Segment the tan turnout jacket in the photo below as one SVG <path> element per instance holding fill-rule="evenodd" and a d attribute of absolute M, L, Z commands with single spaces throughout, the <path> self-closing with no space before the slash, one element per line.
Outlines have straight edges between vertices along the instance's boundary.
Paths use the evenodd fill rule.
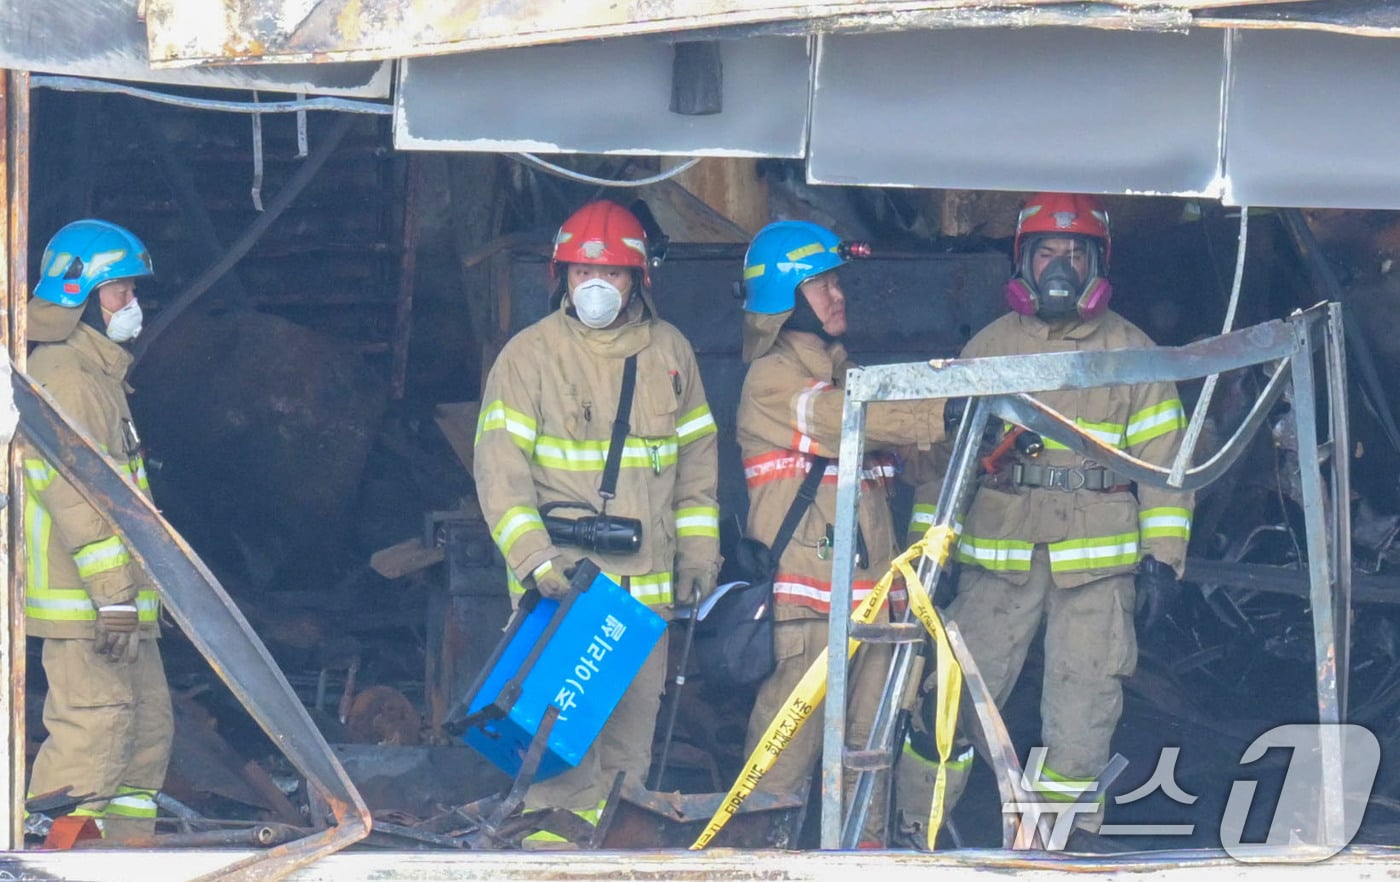
<path fill-rule="evenodd" d="M 159 600 L 157 591 L 112 527 L 54 467 L 27 446 L 24 455 L 25 485 L 25 540 L 27 575 L 26 615 L 28 634 L 45 638 L 93 638 L 97 606 L 130 603 L 137 605 L 142 632 L 158 635 Z M 122 473 L 149 496 L 147 478 L 126 395 L 125 377 L 133 359 L 129 352 L 85 324 L 78 324 L 66 341 L 38 345 L 28 359 L 28 372 L 55 400 L 65 415 L 94 439 Z"/>
<path fill-rule="evenodd" d="M 828 616 L 830 610 L 832 567 L 828 534 L 836 519 L 836 483 L 846 371 L 853 366 L 840 343 L 824 344 L 817 336 L 784 330 L 769 351 L 751 363 L 744 382 L 736 424 L 749 494 L 748 535 L 770 546 L 815 456 L 831 458 L 815 499 L 783 552 L 775 581 L 776 615 L 779 620 Z M 901 455 L 915 445 L 926 447 L 943 436 L 943 402 L 937 401 L 874 404 L 868 407 L 858 522 L 869 560 L 855 571 L 852 604 L 858 604 L 890 566 L 896 539 L 888 497 L 890 485 L 903 466 Z M 901 586 L 894 594 L 896 601 L 904 594 Z"/>
<path fill-rule="evenodd" d="M 718 569 L 717 436 L 692 348 L 676 328 L 647 312 L 638 296 L 629 305 L 630 322 L 614 330 L 591 330 L 561 308 L 513 337 L 501 351 L 486 381 L 475 446 L 475 477 L 480 505 L 506 563 L 512 593 L 522 594 L 534 569 L 560 553 L 571 564 L 586 555 L 649 606 L 671 605 L 673 571 L 685 567 Z M 619 400 L 625 358 L 638 355 L 635 391 L 615 497 L 607 506 L 607 514 L 637 518 L 643 523 L 643 543 L 636 554 L 602 554 L 572 546 L 555 546 L 540 517 L 540 506 L 559 500 L 601 507 L 598 492 Z M 554 513 L 571 519 L 589 512 L 567 508 Z"/>
<path fill-rule="evenodd" d="M 1047 543 L 1055 584 L 1063 588 L 1078 586 L 1106 576 L 1133 570 L 1145 553 L 1171 566 L 1179 576 L 1183 572 L 1194 496 L 1140 484 L 1135 495 L 1126 489 L 1109 492 L 1001 485 L 983 479 L 963 523 L 956 556 L 962 564 L 985 568 L 1017 584 L 1028 579 L 1033 545 Z M 1112 386 L 1042 393 L 1035 397 L 1101 440 L 1154 465 L 1167 466 L 1177 451 L 1186 420 L 1174 383 L 1166 382 L 1132 386 Z M 1152 347 L 1154 343 L 1135 325 L 1110 310 L 1098 318 L 1056 329 L 1033 317 L 1008 312 L 969 340 L 960 358 L 1022 354 Z M 921 532 L 933 519 L 940 482 L 930 482 L 917 489 L 910 533 Z M 1038 465 L 1084 467 L 1083 458 L 1047 438 L 1046 449 L 1031 461 Z"/>

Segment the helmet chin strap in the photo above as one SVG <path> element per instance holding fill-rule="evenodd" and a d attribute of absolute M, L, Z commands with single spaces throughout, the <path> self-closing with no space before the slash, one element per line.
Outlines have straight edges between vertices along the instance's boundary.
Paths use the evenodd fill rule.
<path fill-rule="evenodd" d="M 821 321 L 804 295 L 799 291 L 796 296 L 793 311 L 785 323 L 783 328 L 817 334 L 826 343 L 836 342 L 839 338 L 826 332 Z"/>

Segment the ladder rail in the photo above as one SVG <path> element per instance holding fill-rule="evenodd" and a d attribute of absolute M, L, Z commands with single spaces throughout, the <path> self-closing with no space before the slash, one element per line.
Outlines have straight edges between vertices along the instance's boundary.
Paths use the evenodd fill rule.
<path fill-rule="evenodd" d="M 952 457 L 938 499 L 935 527 L 953 528 L 972 498 L 975 483 L 979 444 L 989 420 L 989 410 L 981 398 L 973 398 L 958 428 Z M 896 739 L 899 729 L 900 714 L 899 701 L 909 687 L 909 675 L 918 653 L 919 643 L 907 642 L 896 645 L 891 675 L 884 687 L 866 750 L 893 755 L 897 749 Z M 863 769 L 858 775 L 851 801 L 851 809 L 843 827 L 841 842 L 843 849 L 856 847 L 868 815 L 877 772 Z M 920 561 L 917 570 L 922 585 L 906 585 L 906 591 L 924 590 L 931 599 L 943 565 L 925 555 Z M 900 620 L 907 623 L 913 617 L 907 606 Z"/>

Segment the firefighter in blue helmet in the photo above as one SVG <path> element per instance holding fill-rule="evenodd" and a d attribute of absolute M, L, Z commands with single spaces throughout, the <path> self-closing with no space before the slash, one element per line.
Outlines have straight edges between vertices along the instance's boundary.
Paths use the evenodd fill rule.
<path fill-rule="evenodd" d="M 72 812 L 97 818 L 105 837 L 117 840 L 148 836 L 154 832 L 157 792 L 164 782 L 173 733 L 171 700 L 158 647 L 159 598 L 152 581 L 111 526 L 49 462 L 27 447 L 24 452 L 27 577 L 26 618 L 28 633 L 43 640 L 42 659 L 49 686 L 42 715 L 48 734 L 35 757 L 28 787 L 31 797 L 69 788 L 72 794 L 96 796 Z M 143 315 L 134 291 L 138 280 L 154 274 L 148 250 L 132 232 L 107 221 L 87 219 L 70 223 L 53 235 L 43 255 L 38 282 L 28 306 L 29 374 L 50 394 L 70 421 L 96 441 L 115 466 L 143 493 L 149 494 L 142 452 L 126 395 L 126 375 L 133 358 L 124 345 L 140 334 Z"/>
<path fill-rule="evenodd" d="M 749 494 L 748 536 L 771 546 L 809 471 L 823 459 L 824 477 L 778 559 L 774 578 L 776 670 L 760 685 L 748 726 L 746 748 L 750 755 L 802 676 L 827 647 L 832 598 L 832 564 L 829 547 L 836 519 L 836 479 L 846 373 L 853 365 L 841 341 L 847 330 L 846 295 L 838 272 L 858 245 L 844 243 L 826 227 L 803 221 L 779 221 L 760 230 L 746 251 L 742 358 L 749 363 L 737 416 L 737 432 Z M 943 437 L 943 401 L 881 402 L 868 407 L 859 502 L 857 556 L 852 601 L 857 606 L 889 568 L 897 543 L 888 497 L 895 478 L 916 478 L 932 444 Z M 867 643 L 856 653 L 849 680 L 847 745 L 864 750 L 890 662 L 890 644 Z M 756 789 L 769 793 L 801 793 L 821 753 L 822 727 L 820 713 L 798 731 Z M 876 797 L 868 816 L 862 844 L 879 845 L 885 839 L 883 797 Z M 892 592 L 890 605 L 900 607 L 907 596 L 901 581 Z"/>

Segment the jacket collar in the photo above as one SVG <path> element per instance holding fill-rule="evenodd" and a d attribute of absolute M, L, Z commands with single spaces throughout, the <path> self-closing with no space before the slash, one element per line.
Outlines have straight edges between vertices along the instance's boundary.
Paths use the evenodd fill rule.
<path fill-rule="evenodd" d="M 1081 340 L 1089 338 L 1098 330 L 1107 311 L 1091 319 L 1080 319 L 1065 324 L 1051 325 L 1036 317 L 1018 314 L 1017 318 L 1022 331 L 1032 338 L 1043 341 L 1056 340 Z"/>
<path fill-rule="evenodd" d="M 838 342 L 826 343 L 814 334 L 784 330 L 778 336 L 773 350 L 783 352 L 796 359 L 811 376 L 834 383 L 838 386 L 844 386 L 845 373 L 850 361 L 844 345 Z"/>
<path fill-rule="evenodd" d="M 87 324 L 79 323 L 66 342 L 81 358 L 95 366 L 100 372 L 123 384 L 127 392 L 132 390 L 126 385 L 125 379 L 133 361 L 133 354 Z"/>
<path fill-rule="evenodd" d="M 652 312 L 646 308 L 642 298 L 633 297 L 627 307 L 628 321 L 620 327 L 609 329 L 591 329 L 567 312 L 563 303 L 554 315 L 557 321 L 562 322 L 571 334 L 589 350 L 604 358 L 625 358 L 638 353 L 651 342 Z"/>

